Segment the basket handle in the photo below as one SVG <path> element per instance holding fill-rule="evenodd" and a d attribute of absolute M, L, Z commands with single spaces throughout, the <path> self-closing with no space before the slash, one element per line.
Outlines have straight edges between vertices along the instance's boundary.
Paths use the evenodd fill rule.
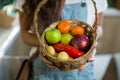
<path fill-rule="evenodd" d="M 39 33 L 37 29 L 38 25 L 37 23 L 38 15 L 37 17 L 39 10 L 40 12 L 41 7 L 49 0 L 42 0 L 38 5 L 36 9 L 35 9 L 33 22 L 34 24 L 34 26 L 38 40 L 40 41 L 38 42 L 41 42 Z M 96 33 L 97 31 L 97 9 L 95 0 L 92 0 L 95 10 L 95 21 L 93 27 Z"/>
<path fill-rule="evenodd" d="M 38 13 L 43 5 L 49 0 L 41 0 L 43 1 L 39 2 L 36 8 L 34 13 L 34 17 L 33 21 L 35 30 L 37 35 L 37 37 L 40 43 L 42 43 L 40 39 L 41 35 L 39 33 L 37 29 L 38 26 L 37 21 L 38 18 L 37 17 Z M 57 17 L 59 20 L 61 12 L 65 2 L 65 0 L 62 0 L 60 6 L 60 10 L 58 12 Z"/>
<path fill-rule="evenodd" d="M 33 21 L 36 34 L 39 41 L 40 42 L 41 42 L 40 38 L 41 34 L 40 36 L 39 33 L 37 29 L 38 25 L 37 23 L 38 17 L 38 13 L 43 5 L 49 0 L 42 0 L 42 1 L 38 3 L 38 5 L 35 10 L 34 14 L 34 18 Z"/>
<path fill-rule="evenodd" d="M 97 20 L 98 22 L 97 15 L 97 9 L 95 0 L 92 0 L 94 6 L 95 12 L 95 20 L 93 26 L 93 27 L 95 31 L 96 34 L 97 32 Z M 97 34 L 96 35 L 97 37 Z"/>

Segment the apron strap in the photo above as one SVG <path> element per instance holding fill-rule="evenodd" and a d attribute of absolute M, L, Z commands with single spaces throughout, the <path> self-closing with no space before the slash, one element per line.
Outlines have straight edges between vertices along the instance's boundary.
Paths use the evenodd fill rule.
<path fill-rule="evenodd" d="M 29 78 L 29 74 L 32 67 L 32 62 L 39 54 L 39 49 L 37 49 L 35 53 L 28 59 L 24 60 L 22 64 L 20 69 L 16 78 L 16 80 L 28 80 Z"/>

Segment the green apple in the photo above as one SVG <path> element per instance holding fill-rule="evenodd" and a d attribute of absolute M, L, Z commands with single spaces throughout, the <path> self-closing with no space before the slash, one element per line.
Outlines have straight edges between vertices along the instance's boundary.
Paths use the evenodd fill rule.
<path fill-rule="evenodd" d="M 69 44 L 70 42 L 73 38 L 73 36 L 69 33 L 65 33 L 67 34 L 62 34 L 62 37 L 60 42 L 64 44 Z"/>
<path fill-rule="evenodd" d="M 51 44 L 58 43 L 61 39 L 61 32 L 57 29 L 50 29 L 52 30 L 48 30 L 46 33 L 46 38 L 47 42 Z"/>
<path fill-rule="evenodd" d="M 69 57 L 69 55 L 64 51 L 60 52 L 59 52 L 57 56 L 57 58 L 63 60 L 67 60 Z"/>

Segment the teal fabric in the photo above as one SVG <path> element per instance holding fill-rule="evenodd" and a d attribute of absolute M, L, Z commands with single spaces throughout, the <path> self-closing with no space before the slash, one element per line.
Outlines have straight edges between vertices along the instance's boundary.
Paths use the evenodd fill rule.
<path fill-rule="evenodd" d="M 78 70 L 70 71 L 72 72 L 67 72 L 61 71 L 57 69 L 52 69 L 47 66 L 46 63 L 42 62 L 40 58 L 40 56 L 38 56 L 33 62 L 33 68 L 30 75 L 30 80 L 95 80 L 93 72 L 93 63 L 91 62 L 89 62 L 87 67 L 86 69 L 82 71 Z M 83 7 L 82 8 L 80 3 L 76 3 L 78 4 L 71 4 L 65 5 L 63 10 L 62 13 L 62 18 L 63 20 L 66 19 L 64 20 L 69 19 L 77 19 L 83 21 L 85 21 L 86 23 L 87 19 L 87 6 Z"/>
<path fill-rule="evenodd" d="M 2 0 L 2 2 L 0 2 L 0 9 L 1 9 L 5 6 L 16 2 L 16 0 Z"/>

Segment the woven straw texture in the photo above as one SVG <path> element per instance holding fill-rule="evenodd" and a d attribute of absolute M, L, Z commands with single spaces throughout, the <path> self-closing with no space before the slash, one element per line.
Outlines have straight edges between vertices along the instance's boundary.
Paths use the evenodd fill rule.
<path fill-rule="evenodd" d="M 46 48 L 48 45 L 45 38 L 45 34 L 48 30 L 56 28 L 56 27 L 60 21 L 57 21 L 50 24 L 44 31 L 40 36 L 40 34 L 38 30 L 38 22 L 37 24 L 38 16 L 37 18 L 38 13 L 43 5 L 48 1 L 46 0 L 42 0 L 38 5 L 34 13 L 34 26 L 39 42 L 39 50 L 41 54 L 42 55 L 48 60 L 52 63 L 54 64 L 54 66 L 58 67 L 58 69 L 65 71 L 69 71 L 73 70 L 78 69 L 83 65 L 87 63 L 88 58 L 92 55 L 94 48 L 95 43 L 96 45 L 96 29 L 97 25 L 96 27 L 97 21 L 97 13 L 96 4 L 94 0 L 91 1 L 93 2 L 95 9 L 95 15 L 96 19 L 95 17 L 95 22 L 93 26 L 91 26 L 88 24 L 84 22 L 77 20 L 73 19 L 69 20 L 66 20 L 72 25 L 71 27 L 75 26 L 73 25 L 83 26 L 84 29 L 88 32 L 89 32 L 89 35 L 92 42 L 90 43 L 92 43 L 91 47 L 88 52 L 83 55 L 83 56 L 76 58 L 72 60 L 61 60 L 54 57 L 48 54 L 46 53 L 48 53 L 46 49 Z"/>

